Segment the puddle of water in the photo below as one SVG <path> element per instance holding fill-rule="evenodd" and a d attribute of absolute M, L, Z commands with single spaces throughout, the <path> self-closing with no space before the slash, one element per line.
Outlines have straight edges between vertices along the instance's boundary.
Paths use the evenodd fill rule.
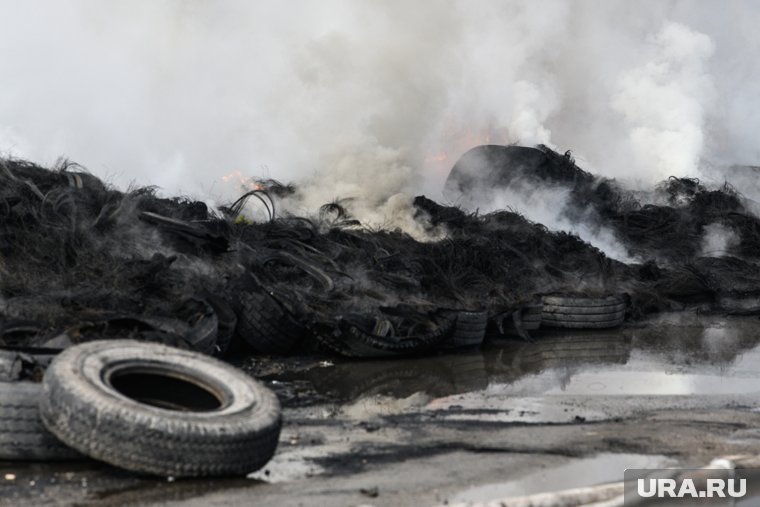
<path fill-rule="evenodd" d="M 600 454 L 590 458 L 575 459 L 559 466 L 546 469 L 534 474 L 501 483 L 481 485 L 462 491 L 450 499 L 450 503 L 465 502 L 484 502 L 499 498 L 508 498 L 594 485 L 623 480 L 624 471 L 628 468 L 650 469 L 655 468 L 663 468 L 677 465 L 674 461 L 664 456 L 629 454 Z"/>
<path fill-rule="evenodd" d="M 760 369 L 750 373 L 733 370 L 722 373 L 706 373 L 661 371 L 657 362 L 632 360 L 626 364 L 612 368 L 603 366 L 580 371 L 557 368 L 549 370 L 537 375 L 526 376 L 511 384 L 491 384 L 488 389 L 489 392 L 519 396 L 554 395 L 608 395 L 633 396 L 692 395 L 748 394 L 760 392 Z"/>
<path fill-rule="evenodd" d="M 664 314 L 651 321 L 627 329 L 599 332 L 543 333 L 534 344 L 514 341 L 494 343 L 482 350 L 415 359 L 351 362 L 343 362 L 279 377 L 282 382 L 308 382 L 320 396 L 342 403 L 350 413 L 352 406 L 365 406 L 387 398 L 405 400 L 418 393 L 434 400 L 433 406 L 445 406 L 448 397 L 476 392 L 475 397 L 503 396 L 530 398 L 564 396 L 659 396 L 698 395 L 715 396 L 760 393 L 760 320 L 744 318 L 703 317 L 692 314 Z M 398 403 L 396 412 L 415 409 L 415 404 Z M 381 416 L 390 404 L 386 401 L 376 414 Z"/>

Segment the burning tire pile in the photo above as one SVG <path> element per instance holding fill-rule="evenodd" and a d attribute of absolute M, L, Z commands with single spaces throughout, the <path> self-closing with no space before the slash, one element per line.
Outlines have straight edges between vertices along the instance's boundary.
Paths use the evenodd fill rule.
<path fill-rule="evenodd" d="M 692 306 L 717 309 L 717 303 L 760 296 L 760 277 L 755 263 L 760 251 L 760 223 L 730 186 L 710 191 L 694 180 L 670 179 L 657 189 L 665 205 L 640 204 L 613 181 L 599 179 L 577 167 L 571 157 L 544 148 L 483 146 L 467 152 L 452 170 L 446 189 L 464 194 L 522 179 L 536 185 L 561 185 L 569 191 L 566 216 L 582 216 L 614 230 L 627 249 L 642 261 L 628 264 L 613 260 L 575 235 L 551 231 L 513 212 L 503 210 L 481 215 L 419 197 L 413 199 L 414 219 L 424 228 L 446 231 L 443 240 L 420 242 L 400 231 L 364 229 L 338 202 L 324 205 L 317 217 L 275 216 L 276 200 L 297 190 L 270 180 L 216 213 L 199 201 L 159 198 L 150 188 L 119 193 L 73 164 L 49 170 L 22 161 L 3 161 L 0 170 L 0 339 L 7 346 L 63 346 L 97 339 L 132 338 L 223 356 L 234 337 L 265 354 L 307 353 L 319 349 L 350 356 L 426 353 L 450 345 L 476 346 L 486 328 L 526 338 L 540 327 L 601 328 L 620 324 L 625 317 Z M 732 251 L 722 257 L 699 257 L 700 243 L 705 228 L 717 222 L 731 228 L 738 239 Z M 269 221 L 254 223 L 239 218 L 248 199 L 258 199 L 270 213 Z M 480 172 L 481 184 L 472 178 L 473 167 Z M 542 312 L 535 304 L 543 295 L 545 307 Z"/>
<path fill-rule="evenodd" d="M 586 287 L 590 293 L 605 293 L 607 282 L 632 278 L 624 265 L 612 261 L 573 235 L 552 232 L 509 211 L 478 216 L 419 197 L 414 202 L 417 220 L 427 227 L 445 226 L 449 236 L 443 241 L 420 242 L 399 231 L 374 231 L 363 228 L 337 202 L 324 206 L 318 217 L 274 216 L 276 197 L 295 190 L 271 181 L 266 189 L 249 192 L 217 214 L 198 201 L 158 198 L 150 188 L 120 193 L 74 165 L 48 170 L 25 162 L 3 161 L 0 173 L 0 269 L 4 274 L 0 283 L 0 339 L 6 345 L 62 347 L 95 339 L 133 338 L 222 356 L 235 335 L 259 353 L 284 354 L 320 349 L 348 356 L 376 356 L 428 353 L 448 344 L 478 345 L 492 316 L 519 308 L 536 293 L 578 287 L 573 278 L 580 269 L 599 281 Z M 258 198 L 272 212 L 270 221 L 255 224 L 238 218 L 247 199 Z"/>
<path fill-rule="evenodd" d="M 277 197 L 297 191 L 271 180 L 215 213 L 200 202 L 158 197 L 151 188 L 119 192 L 72 164 L 49 170 L 21 161 L 0 160 L 0 345 L 6 348 L 29 347 L 62 352 L 44 374 L 42 389 L 32 384 L 5 385 L 0 393 L 0 436 L 6 458 L 89 456 L 134 471 L 171 476 L 243 474 L 262 466 L 274 451 L 281 421 L 276 397 L 251 379 L 213 358 L 245 343 L 258 354 L 331 353 L 354 358 L 431 354 L 446 348 L 479 347 L 487 333 L 528 339 L 546 328 L 603 329 L 652 312 L 690 308 L 730 312 L 734 301 L 760 297 L 757 261 L 760 254 L 760 223 L 730 186 L 710 191 L 693 180 L 671 179 L 658 189 L 668 204 L 642 206 L 611 181 L 599 179 L 579 169 L 571 158 L 544 148 L 480 147 L 490 178 L 503 179 L 518 170 L 530 181 L 565 185 L 571 195 L 571 216 L 582 203 L 585 216 L 611 227 L 640 262 L 626 264 L 610 258 L 575 235 L 552 231 L 506 209 L 482 215 L 416 196 L 413 217 L 421 227 L 446 231 L 444 239 L 422 242 L 400 231 L 364 229 L 338 202 L 324 205 L 317 217 L 276 216 Z M 701 258 L 698 247 L 705 229 L 716 222 L 730 228 L 738 239 L 729 255 Z M 263 202 L 271 217 L 255 224 L 240 218 L 244 204 L 252 198 Z M 455 165 L 448 188 L 463 191 L 470 184 Z"/>

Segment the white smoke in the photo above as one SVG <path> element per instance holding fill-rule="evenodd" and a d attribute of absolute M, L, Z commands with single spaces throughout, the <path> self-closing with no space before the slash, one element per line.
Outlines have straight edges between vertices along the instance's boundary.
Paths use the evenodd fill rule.
<path fill-rule="evenodd" d="M 714 49 L 710 38 L 678 23 L 668 23 L 649 41 L 647 49 L 648 57 L 645 64 L 626 73 L 620 79 L 620 91 L 613 97 L 612 106 L 622 113 L 630 127 L 629 142 L 634 154 L 634 162 L 638 178 L 647 184 L 667 174 L 683 177 L 694 174 L 701 158 L 704 144 L 705 115 L 714 102 L 714 92 L 712 79 L 706 72 L 706 64 Z"/>
<path fill-rule="evenodd" d="M 614 231 L 600 224 L 593 216 L 583 217 L 576 221 L 571 221 L 565 211 L 570 201 L 569 197 L 570 189 L 566 186 L 539 185 L 525 180 L 511 181 L 508 187 L 483 192 L 488 197 L 480 201 L 480 211 L 485 212 L 503 209 L 507 209 L 522 214 L 532 221 L 542 224 L 552 230 L 569 232 L 579 236 L 592 245 L 605 253 L 609 257 L 626 263 L 637 261 L 620 242 Z"/>
<path fill-rule="evenodd" d="M 168 194 L 184 193 L 217 201 L 234 198 L 240 188 L 221 177 L 236 171 L 304 184 L 303 200 L 291 206 L 311 209 L 336 198 L 357 197 L 355 215 L 376 224 L 393 225 L 415 192 L 439 199 L 444 178 L 460 154 L 481 142 L 546 143 L 561 150 L 572 149 L 582 167 L 612 177 L 638 177 L 646 186 L 671 174 L 694 174 L 705 161 L 754 163 L 760 158 L 760 149 L 753 135 L 760 128 L 759 99 L 753 89 L 760 76 L 759 48 L 760 1 L 723 3 L 682 0 L 585 0 L 429 1 L 371 0 L 277 1 L 117 0 L 102 3 L 83 0 L 0 1 L 0 151 L 47 164 L 66 155 L 123 188 L 130 182 L 161 185 Z"/>
<path fill-rule="evenodd" d="M 704 227 L 701 249 L 701 255 L 708 257 L 722 257 L 730 254 L 730 250 L 740 244 L 740 239 L 736 232 L 722 224 L 718 223 L 712 223 Z"/>

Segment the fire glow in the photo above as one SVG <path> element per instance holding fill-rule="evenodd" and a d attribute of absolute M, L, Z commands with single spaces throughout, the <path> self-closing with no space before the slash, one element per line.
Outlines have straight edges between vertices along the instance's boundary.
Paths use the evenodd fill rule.
<path fill-rule="evenodd" d="M 434 144 L 429 153 L 425 158 L 425 165 L 431 170 L 443 175 L 447 174 L 453 161 L 457 160 L 461 155 L 476 146 L 487 144 L 509 144 L 510 137 L 505 129 L 496 129 L 492 127 L 468 128 L 456 127 L 452 123 L 442 129 L 439 139 Z"/>
<path fill-rule="evenodd" d="M 264 190 L 265 188 L 263 185 L 253 178 L 244 175 L 240 170 L 236 170 L 222 177 L 222 180 L 226 183 L 237 183 L 242 189 L 247 190 Z"/>

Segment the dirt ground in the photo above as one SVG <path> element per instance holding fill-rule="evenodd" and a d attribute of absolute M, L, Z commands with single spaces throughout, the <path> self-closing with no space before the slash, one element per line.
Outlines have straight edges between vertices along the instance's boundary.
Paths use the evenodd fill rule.
<path fill-rule="evenodd" d="M 0 505 L 5 506 L 314 506 L 418 506 L 480 501 L 623 479 L 624 469 L 704 465 L 721 456 L 742 453 L 760 453 L 760 324 L 756 318 L 668 314 L 619 330 L 590 333 L 543 333 L 534 344 L 512 341 L 492 342 L 481 351 L 459 352 L 428 358 L 388 361 L 340 362 L 332 358 L 246 359 L 240 365 L 263 380 L 277 392 L 283 402 L 285 422 L 277 455 L 265 468 L 248 478 L 216 480 L 176 480 L 139 477 L 95 463 L 0 463 Z"/>

